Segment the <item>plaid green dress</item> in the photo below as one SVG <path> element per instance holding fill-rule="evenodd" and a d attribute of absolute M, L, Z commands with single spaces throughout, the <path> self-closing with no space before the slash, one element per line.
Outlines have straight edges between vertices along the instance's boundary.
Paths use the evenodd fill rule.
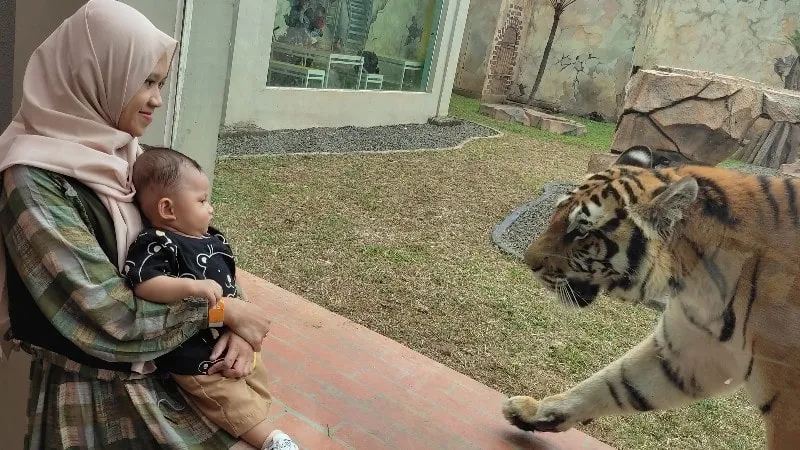
<path fill-rule="evenodd" d="M 3 172 L 0 193 L 0 231 L 6 246 L 7 260 L 16 270 L 17 286 L 9 282 L 9 298 L 20 309 L 20 298 L 30 298 L 37 306 L 35 313 L 11 314 L 12 330 L 6 338 L 33 356 L 28 414 L 29 424 L 25 448 L 47 449 L 88 448 L 117 449 L 186 448 L 225 449 L 242 446 L 249 449 L 202 416 L 165 375 L 143 376 L 130 371 L 130 362 L 151 360 L 173 349 L 207 324 L 207 303 L 198 299 L 170 305 L 152 303 L 136 298 L 120 276 L 109 253 L 116 253 L 111 219 L 99 201 L 87 202 L 85 192 L 77 192 L 75 180 L 43 170 L 16 165 Z M 20 323 L 36 313 L 53 332 L 48 339 L 35 342 L 43 330 L 26 330 Z M 103 360 L 115 365 L 109 369 L 85 362 Z M 68 352 L 52 351 L 59 338 Z M 28 300 L 21 307 L 33 307 Z M 64 353 L 80 356 L 70 359 Z"/>

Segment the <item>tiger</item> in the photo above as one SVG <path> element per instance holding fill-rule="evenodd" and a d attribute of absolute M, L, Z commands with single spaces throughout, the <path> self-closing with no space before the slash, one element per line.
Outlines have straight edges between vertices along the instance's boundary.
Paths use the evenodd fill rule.
<path fill-rule="evenodd" d="M 800 180 L 755 175 L 715 166 L 667 162 L 655 169 L 658 155 L 647 147 L 627 149 L 607 170 L 587 175 L 578 187 L 558 200 L 548 226 L 526 249 L 522 259 L 537 281 L 569 307 L 586 308 L 602 294 L 635 304 L 656 300 L 665 306 L 652 333 L 620 357 L 566 391 L 537 400 L 523 394 L 503 399 L 502 414 L 513 426 L 526 431 L 561 432 L 603 416 L 624 415 L 677 408 L 699 400 L 728 394 L 744 385 L 752 403 L 760 410 L 769 449 L 800 448 L 800 213 Z"/>

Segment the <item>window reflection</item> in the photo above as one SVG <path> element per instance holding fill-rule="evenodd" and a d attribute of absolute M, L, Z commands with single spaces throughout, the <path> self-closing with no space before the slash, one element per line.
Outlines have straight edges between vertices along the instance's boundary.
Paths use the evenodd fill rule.
<path fill-rule="evenodd" d="M 277 0 L 276 14 L 267 79 L 267 86 L 285 86 L 313 88 L 421 91 L 426 89 L 426 76 L 438 20 L 437 10 L 442 0 Z"/>

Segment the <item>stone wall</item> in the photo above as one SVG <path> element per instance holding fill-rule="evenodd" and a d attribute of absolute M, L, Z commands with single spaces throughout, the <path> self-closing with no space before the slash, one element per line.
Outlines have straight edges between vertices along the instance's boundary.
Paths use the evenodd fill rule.
<path fill-rule="evenodd" d="M 781 78 L 775 73 L 776 58 L 794 54 L 785 37 L 800 25 L 800 0 L 578 0 L 564 12 L 536 99 L 557 106 L 563 111 L 581 115 L 596 112 L 613 121 L 621 112 L 624 96 L 624 88 L 633 70 L 640 68 L 651 68 L 657 65 L 708 71 L 750 79 L 774 87 L 782 86 Z M 547 1 L 535 1 L 530 7 L 530 17 L 526 24 L 513 82 L 508 92 L 509 99 L 526 99 L 535 78 L 553 18 L 553 9 Z M 467 29 L 472 31 L 475 19 L 491 15 L 501 7 L 500 2 L 472 1 Z M 473 45 L 470 50 L 480 56 L 461 56 L 473 62 L 458 68 L 460 72 L 468 70 L 475 74 L 474 61 L 486 61 L 484 67 L 489 64 L 485 48 Z M 461 88 L 474 89 L 474 82 Z M 498 25 L 491 35 L 497 37 Z"/>

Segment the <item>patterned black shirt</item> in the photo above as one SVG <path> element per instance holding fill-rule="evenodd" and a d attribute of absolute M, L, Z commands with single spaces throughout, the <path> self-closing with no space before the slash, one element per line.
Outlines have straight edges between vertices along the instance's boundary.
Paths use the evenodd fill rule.
<path fill-rule="evenodd" d="M 173 232 L 154 228 L 145 228 L 129 248 L 123 273 L 132 289 L 143 282 L 158 276 L 167 276 L 199 280 L 210 279 L 216 281 L 222 288 L 224 297 L 236 297 L 235 263 L 233 253 L 224 236 L 217 230 L 210 228 L 208 233 L 202 237 L 190 237 Z M 155 360 L 156 366 L 168 372 L 185 375 L 205 374 L 214 361 L 210 361 L 209 357 L 216 340 L 223 329 L 204 329 L 171 352 Z"/>

